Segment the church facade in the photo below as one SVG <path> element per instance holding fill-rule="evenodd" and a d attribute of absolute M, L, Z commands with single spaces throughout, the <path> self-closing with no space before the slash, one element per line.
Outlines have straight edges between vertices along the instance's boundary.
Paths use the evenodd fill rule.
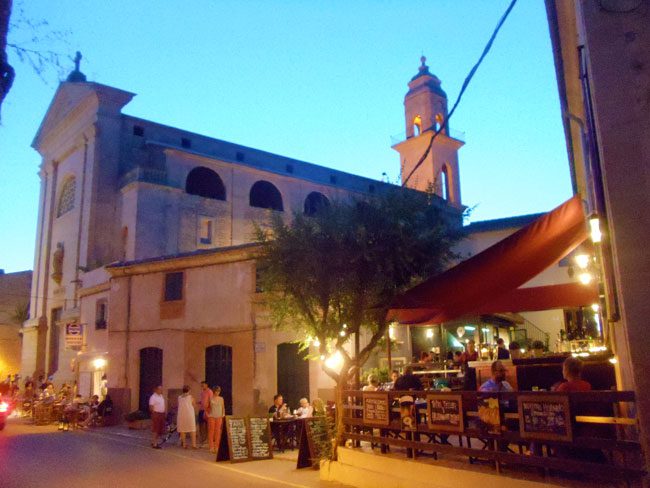
<path fill-rule="evenodd" d="M 239 413 L 260 411 L 278 389 L 288 389 L 286 396 L 330 397 L 332 385 L 315 362 L 302 361 L 293 334 L 272 330 L 265 318 L 256 284 L 254 227 L 265 223 L 273 212 L 289 220 L 294 212 L 311 213 L 331 201 L 380 193 L 389 184 L 155 123 L 121 113 L 135 94 L 87 80 L 77 67 L 59 87 L 32 144 L 42 157 L 40 171 L 41 185 L 30 319 L 23 325 L 22 376 L 46 374 L 58 383 L 77 381 L 81 394 L 97 392 L 105 374 L 114 397 L 127 409 L 141 407 L 152 386 L 161 382 L 169 392 L 205 379 L 223 386 L 229 409 Z M 404 171 L 411 171 L 420 147 L 427 144 L 446 114 L 446 95 L 423 61 L 418 73 L 411 81 L 405 100 L 407 139 L 393 146 L 400 154 Z M 461 224 L 463 208 L 460 199 L 457 151 L 462 142 L 449 136 L 443 127 L 408 186 L 418 189 L 432 188 L 451 217 Z"/>

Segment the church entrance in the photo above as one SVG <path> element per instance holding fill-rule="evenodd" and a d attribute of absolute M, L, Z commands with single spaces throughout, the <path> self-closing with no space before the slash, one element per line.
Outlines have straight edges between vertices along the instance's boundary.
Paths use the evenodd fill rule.
<path fill-rule="evenodd" d="M 309 362 L 306 358 L 307 354 L 307 350 L 299 351 L 299 344 L 295 343 L 282 343 L 277 346 L 277 381 L 278 393 L 282 394 L 285 402 L 292 410 L 298 408 L 300 398 L 305 397 L 309 399 Z"/>
<path fill-rule="evenodd" d="M 224 397 L 225 411 L 227 415 L 232 415 L 232 347 L 223 345 L 216 345 L 205 348 L 205 379 L 210 387 L 221 386 L 221 395 Z"/>
<path fill-rule="evenodd" d="M 148 414 L 149 412 L 149 399 L 152 394 L 155 387 L 163 384 L 162 381 L 163 350 L 155 347 L 148 347 L 140 350 L 140 372 L 139 395 L 139 410 Z"/>

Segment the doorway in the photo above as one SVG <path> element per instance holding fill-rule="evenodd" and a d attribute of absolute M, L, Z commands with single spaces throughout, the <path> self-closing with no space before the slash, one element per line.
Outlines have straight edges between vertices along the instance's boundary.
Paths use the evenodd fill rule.
<path fill-rule="evenodd" d="M 282 343 L 277 346 L 277 381 L 278 393 L 282 394 L 285 402 L 292 410 L 298 408 L 300 398 L 304 397 L 309 398 L 309 361 L 306 359 L 307 355 L 307 350 L 299 351 L 299 343 Z"/>
<path fill-rule="evenodd" d="M 139 394 L 139 410 L 147 414 L 149 413 L 149 399 L 152 394 L 155 387 L 163 384 L 162 383 L 163 350 L 155 347 L 148 347 L 140 350 L 140 371 Z"/>
<path fill-rule="evenodd" d="M 211 388 L 217 386 L 221 386 L 221 394 L 224 399 L 225 411 L 227 415 L 232 415 L 232 347 L 223 345 L 214 345 L 206 348 L 205 353 L 205 380 Z"/>

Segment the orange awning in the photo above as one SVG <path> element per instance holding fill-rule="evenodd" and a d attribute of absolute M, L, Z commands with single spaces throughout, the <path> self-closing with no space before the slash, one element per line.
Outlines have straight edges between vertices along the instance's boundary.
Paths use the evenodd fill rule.
<path fill-rule="evenodd" d="M 463 315 L 475 313 L 514 312 L 570 307 L 589 304 L 597 300 L 597 290 L 593 287 L 584 287 L 575 283 L 532 288 L 518 288 L 567 255 L 588 237 L 586 221 L 581 200 L 575 196 L 552 211 L 494 245 L 441 274 L 427 280 L 394 299 L 389 312 L 389 318 L 404 323 L 438 323 L 452 320 Z"/>

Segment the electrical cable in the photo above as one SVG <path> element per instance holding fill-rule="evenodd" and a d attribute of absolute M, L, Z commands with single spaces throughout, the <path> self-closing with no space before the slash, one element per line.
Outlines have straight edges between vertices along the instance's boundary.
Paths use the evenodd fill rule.
<path fill-rule="evenodd" d="M 457 98 L 452 108 L 448 113 L 446 118 L 439 126 L 434 133 L 424 153 L 407 176 L 402 182 L 402 186 L 406 186 L 409 180 L 415 172 L 423 163 L 432 148 L 433 142 L 438 135 L 447 125 L 449 120 L 457 108 L 462 97 L 471 80 L 484 59 L 490 50 L 495 39 L 498 33 L 517 1 L 518 0 L 512 0 L 497 24 L 490 38 L 476 64 L 474 65 L 465 79 Z"/>

